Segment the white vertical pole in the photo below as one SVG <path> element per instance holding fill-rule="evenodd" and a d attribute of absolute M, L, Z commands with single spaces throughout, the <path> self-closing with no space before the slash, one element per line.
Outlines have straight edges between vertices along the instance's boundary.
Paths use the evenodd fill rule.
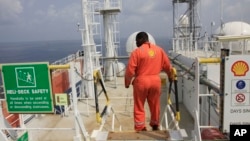
<path fill-rule="evenodd" d="M 104 26 L 104 32 L 105 40 L 106 52 L 106 56 L 109 57 L 114 57 L 115 53 L 114 52 L 114 43 L 112 34 L 113 32 L 111 28 L 112 28 L 110 23 L 112 20 L 110 13 L 104 13 L 103 18 L 104 24 L 103 22 Z M 113 65 L 112 67 L 113 60 L 107 60 L 105 64 L 105 73 L 106 71 L 105 78 L 107 80 L 113 80 Z M 106 6 L 109 4 L 105 3 L 106 8 L 108 8 L 111 6 Z"/>
<path fill-rule="evenodd" d="M 200 81 L 199 77 L 200 79 L 200 71 L 199 64 L 200 66 L 199 60 L 200 59 L 196 57 L 195 62 L 196 66 L 195 64 L 195 75 L 196 73 L 195 78 L 195 102 L 196 100 L 195 104 L 195 108 L 196 112 L 195 110 L 194 113 L 196 117 L 196 123 L 194 129 L 198 129 L 197 130 L 195 134 L 197 134 L 197 141 L 201 141 L 200 126 L 200 122 L 199 124 L 200 120 L 199 117 L 200 113 L 199 115 L 200 111 L 199 102 L 200 89 L 199 87 Z"/>
<path fill-rule="evenodd" d="M 0 99 L 0 128 L 5 128 L 4 125 L 5 125 L 4 122 L 4 117 L 2 111 L 2 103 Z M 0 140 L 3 141 L 8 141 L 7 136 L 6 138 L 6 134 L 4 134 L 0 129 Z"/>
<path fill-rule="evenodd" d="M 95 47 L 93 41 L 92 35 L 90 34 L 92 29 L 90 23 L 88 22 L 91 22 L 90 16 L 90 12 L 91 12 L 88 6 L 90 6 L 88 0 L 82 0 L 82 13 L 84 25 L 84 28 L 85 29 L 81 30 L 82 38 L 82 44 L 84 52 L 84 61 L 83 70 L 87 80 L 85 81 L 84 82 L 84 87 L 86 90 L 87 94 L 89 97 L 93 97 L 94 95 L 93 77 L 93 64 L 91 48 Z"/>
<path fill-rule="evenodd" d="M 77 102 L 77 95 L 76 88 L 75 83 L 76 85 L 75 76 L 74 67 L 73 63 L 70 63 L 70 70 L 71 86 L 72 90 L 73 106 L 74 111 L 75 127 L 75 131 L 76 135 L 74 137 L 74 141 L 81 141 L 80 129 L 78 124 L 77 117 L 78 113 Z"/>
<path fill-rule="evenodd" d="M 196 73 L 195 78 L 195 102 L 196 100 L 195 107 L 196 109 L 199 113 L 200 108 L 199 110 L 199 79 L 200 75 L 199 66 L 199 60 L 197 57 L 195 60 L 195 65 L 196 63 L 195 68 L 195 75 Z"/>
<path fill-rule="evenodd" d="M 23 128 L 25 128 L 24 119 L 24 115 L 23 114 L 19 114 L 20 127 Z"/>
<path fill-rule="evenodd" d="M 114 131 L 115 125 L 115 114 L 113 112 L 112 119 L 112 131 Z"/>

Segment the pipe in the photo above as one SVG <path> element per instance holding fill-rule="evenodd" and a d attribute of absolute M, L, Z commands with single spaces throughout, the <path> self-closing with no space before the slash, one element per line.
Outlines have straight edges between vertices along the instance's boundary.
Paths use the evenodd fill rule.
<path fill-rule="evenodd" d="M 69 69 L 70 67 L 70 65 L 68 64 L 64 64 L 66 65 L 49 65 L 49 69 Z"/>
<path fill-rule="evenodd" d="M 219 58 L 199 58 L 199 63 L 220 63 L 221 61 L 221 59 Z"/>
<path fill-rule="evenodd" d="M 200 76 L 200 83 L 206 85 L 212 89 L 216 92 L 220 94 L 221 92 L 220 88 L 217 86 L 213 84 L 209 81 L 204 76 Z M 185 70 L 191 75 L 194 77 L 195 77 L 195 75 L 194 71 L 190 71 L 189 69 L 191 69 L 181 63 L 175 59 L 172 58 L 174 57 L 169 56 L 169 58 L 173 63 L 177 65 L 184 70 Z"/>
<path fill-rule="evenodd" d="M 248 35 L 241 35 L 239 36 L 217 36 L 216 39 L 221 42 L 238 41 L 239 40 L 249 40 L 250 38 L 250 36 Z"/>
<path fill-rule="evenodd" d="M 64 64 L 66 65 L 49 65 L 49 69 L 69 69 L 70 67 L 70 65 L 68 64 Z M 0 71 L 2 67 L 2 66 L 0 63 Z"/>

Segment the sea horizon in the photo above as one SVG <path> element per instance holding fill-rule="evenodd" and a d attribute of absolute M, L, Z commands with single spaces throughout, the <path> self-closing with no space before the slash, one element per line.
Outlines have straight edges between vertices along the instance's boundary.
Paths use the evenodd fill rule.
<path fill-rule="evenodd" d="M 30 62 L 47 62 L 52 63 L 69 55 L 77 53 L 78 51 L 82 51 L 83 49 L 81 40 L 51 40 L 47 41 L 28 41 L 6 42 L 0 42 L 0 64 L 3 63 L 11 63 Z M 126 56 L 127 54 L 126 49 L 126 45 L 127 39 L 121 37 L 120 42 L 120 46 L 118 49 L 118 55 L 122 56 Z M 160 46 L 167 52 L 170 48 L 170 40 L 166 39 L 162 39 L 158 38 L 158 41 L 156 38 L 156 44 Z M 103 51 L 106 49 L 102 49 L 102 55 L 104 56 L 105 52 Z"/>
<path fill-rule="evenodd" d="M 43 62 L 47 62 L 51 64 L 56 61 L 64 58 L 72 54 L 76 54 L 78 50 L 79 51 L 83 51 L 83 47 L 81 45 L 81 41 L 79 40 L 52 40 L 50 41 L 32 41 L 10 42 L 0 42 L 0 65 L 2 64 L 19 63 L 30 63 Z M 128 55 L 126 51 L 126 41 L 128 40 L 122 39 L 120 41 L 120 47 L 118 50 L 118 55 L 122 56 L 126 56 Z M 170 40 L 157 40 L 156 38 L 156 44 L 160 46 L 167 52 L 170 48 Z M 126 65 L 128 60 L 129 59 L 120 59 L 122 60 L 118 60 Z M 2 86 L 1 81 L 0 81 L 0 86 L 1 84 Z M 1 73 L 0 75 L 0 79 L 1 79 Z M 104 52 L 102 55 L 104 56 Z"/>

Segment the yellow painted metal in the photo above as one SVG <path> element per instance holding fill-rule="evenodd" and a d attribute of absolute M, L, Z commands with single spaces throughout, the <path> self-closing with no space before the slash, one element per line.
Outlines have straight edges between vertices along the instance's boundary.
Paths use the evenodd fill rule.
<path fill-rule="evenodd" d="M 69 69 L 70 67 L 70 65 L 68 64 L 64 64 L 66 65 L 49 65 L 49 69 Z"/>
<path fill-rule="evenodd" d="M 181 119 L 180 114 L 180 113 L 181 112 L 177 111 L 176 116 L 176 120 L 179 121 L 180 121 L 180 117 Z"/>
<path fill-rule="evenodd" d="M 172 73 L 174 80 L 177 80 L 177 72 L 175 68 L 173 67 L 171 71 L 172 71 Z"/>
<path fill-rule="evenodd" d="M 167 99 L 167 103 L 170 105 L 172 105 L 172 103 L 170 97 L 170 92 Z"/>
<path fill-rule="evenodd" d="M 68 64 L 64 65 L 49 65 L 49 69 L 69 69 L 70 67 L 70 65 Z M 0 70 L 2 66 L 0 63 Z"/>
<path fill-rule="evenodd" d="M 102 119 L 100 113 L 96 113 L 96 119 L 97 123 L 101 123 Z"/>
<path fill-rule="evenodd" d="M 103 112 L 107 112 L 108 109 L 106 108 L 109 106 L 110 102 L 110 100 L 107 93 L 106 89 L 102 80 L 102 77 L 100 73 L 100 70 L 95 70 L 97 71 L 93 71 L 94 83 L 94 85 L 97 85 L 99 79 L 100 84 L 101 82 L 102 89 L 104 93 L 106 100 L 106 104 L 104 109 L 103 110 L 102 114 L 99 113 L 99 110 L 97 110 L 96 113 L 96 119 L 98 123 L 101 123 L 102 120 Z M 99 109 L 99 107 L 95 107 L 97 108 Z"/>
<path fill-rule="evenodd" d="M 221 61 L 221 59 L 219 58 L 199 58 L 198 61 L 199 59 L 199 63 L 220 63 Z"/>
<path fill-rule="evenodd" d="M 171 69 L 171 74 L 170 72 L 171 76 L 169 76 L 170 78 L 170 80 L 177 80 L 177 72 L 175 68 L 173 66 Z"/>

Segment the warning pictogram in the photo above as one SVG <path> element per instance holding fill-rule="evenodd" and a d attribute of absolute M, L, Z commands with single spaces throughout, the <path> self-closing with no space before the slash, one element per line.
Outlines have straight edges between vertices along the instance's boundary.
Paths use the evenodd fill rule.
<path fill-rule="evenodd" d="M 237 94 L 236 97 L 235 97 L 237 102 L 240 103 L 244 102 L 245 100 L 245 95 L 241 93 L 239 94 Z"/>

